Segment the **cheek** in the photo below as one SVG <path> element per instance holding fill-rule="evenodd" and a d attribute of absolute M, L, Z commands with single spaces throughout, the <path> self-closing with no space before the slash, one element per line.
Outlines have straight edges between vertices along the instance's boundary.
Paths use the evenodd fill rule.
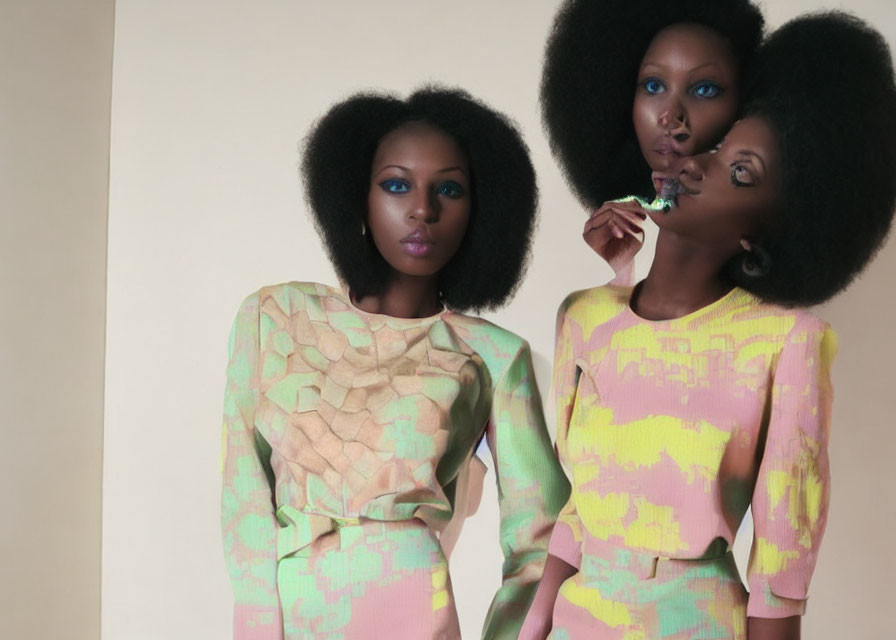
<path fill-rule="evenodd" d="M 738 103 L 736 97 L 727 97 L 714 101 L 708 101 L 699 109 L 692 111 L 691 125 L 692 129 L 692 153 L 701 153 L 710 149 L 719 142 L 732 125 L 737 115 L 738 109 Z"/>
<path fill-rule="evenodd" d="M 632 110 L 632 119 L 637 138 L 642 146 L 646 140 L 656 127 L 658 120 L 654 103 L 638 94 L 635 98 Z"/>

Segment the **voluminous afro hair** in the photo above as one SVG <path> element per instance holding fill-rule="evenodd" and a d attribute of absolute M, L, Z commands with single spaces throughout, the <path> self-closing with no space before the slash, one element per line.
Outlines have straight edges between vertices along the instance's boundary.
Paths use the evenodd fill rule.
<path fill-rule="evenodd" d="M 632 109 L 641 61 L 655 35 L 672 24 L 695 23 L 709 27 L 727 39 L 740 66 L 740 77 L 744 78 L 761 38 L 764 22 L 761 12 L 748 0 L 567 0 L 559 10 L 547 45 L 541 88 L 542 115 L 554 155 L 559 161 L 568 181 L 580 200 L 591 207 L 624 195 L 641 195 L 652 198 L 654 194 L 650 169 L 640 151 L 632 120 Z"/>
<path fill-rule="evenodd" d="M 896 205 L 896 88 L 890 52 L 882 36 L 859 19 L 840 12 L 805 15 L 786 24 L 770 36 L 759 52 L 753 84 L 748 90 L 746 113 L 763 117 L 778 133 L 781 158 L 781 192 L 776 210 L 761 219 L 758 243 L 771 258 L 770 271 L 763 277 L 748 277 L 737 258 L 728 272 L 736 283 L 768 300 L 788 305 L 809 305 L 823 302 L 845 288 L 872 258 L 888 234 Z"/>
<path fill-rule="evenodd" d="M 511 121 L 461 90 L 426 86 L 403 100 L 391 95 L 361 92 L 332 107 L 315 125 L 305 141 L 302 169 L 306 193 L 319 233 L 338 274 L 354 295 L 361 297 L 382 292 L 390 276 L 390 268 L 376 248 L 369 234 L 361 235 L 362 222 L 366 216 L 371 167 L 377 148 L 384 135 L 410 121 L 423 121 L 452 136 L 468 157 L 471 173 L 471 214 L 467 232 L 455 256 L 439 273 L 439 291 L 444 304 L 454 310 L 494 308 L 508 300 L 518 286 L 527 265 L 537 206 L 536 178 L 525 143 Z"/>

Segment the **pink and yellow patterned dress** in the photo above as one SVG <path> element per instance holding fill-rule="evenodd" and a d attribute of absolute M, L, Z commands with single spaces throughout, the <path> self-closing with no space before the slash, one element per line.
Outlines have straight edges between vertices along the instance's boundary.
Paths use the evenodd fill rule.
<path fill-rule="evenodd" d="M 829 487 L 827 450 L 832 393 L 829 375 L 837 340 L 830 327 L 810 314 L 765 303 L 737 287 L 715 303 L 679 319 L 652 322 L 638 317 L 629 307 L 632 288 L 608 286 L 572 293 L 559 311 L 554 384 L 558 412 L 557 449 L 574 487 L 552 535 L 548 551 L 580 570 L 562 585 L 554 609 L 552 639 L 640 639 L 745 638 L 746 616 L 776 618 L 802 614 L 826 521 Z M 729 549 L 746 510 L 752 504 L 755 534 L 748 571 L 749 596 L 741 583 Z"/>
<path fill-rule="evenodd" d="M 501 513 L 500 540 L 505 557 L 502 586 L 494 598 L 482 637 L 515 639 L 542 570 L 551 527 L 570 490 L 546 431 L 527 344 L 521 338 L 484 320 L 447 311 L 428 318 L 403 319 L 360 311 L 338 290 L 318 284 L 292 283 L 264 288 L 247 299 L 240 308 L 231 337 L 225 406 L 222 520 L 225 552 L 235 594 L 234 637 L 239 639 L 358 638 L 454 639 L 460 636 L 446 559 L 439 539 L 466 497 L 467 472 L 477 444 L 485 434 L 494 457 Z"/>

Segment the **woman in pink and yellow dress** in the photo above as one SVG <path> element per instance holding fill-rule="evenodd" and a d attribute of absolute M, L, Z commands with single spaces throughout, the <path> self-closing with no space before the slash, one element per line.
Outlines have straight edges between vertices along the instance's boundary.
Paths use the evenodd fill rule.
<path fill-rule="evenodd" d="M 781 640 L 797 638 L 826 521 L 829 492 L 828 446 L 832 392 L 829 374 L 837 343 L 831 327 L 801 307 L 821 302 L 840 292 L 868 262 L 890 229 L 896 197 L 896 88 L 889 51 L 881 35 L 852 17 L 836 13 L 802 17 L 777 30 L 761 48 L 745 114 L 715 150 L 687 159 L 678 175 L 677 207 L 649 212 L 660 229 L 655 259 L 647 278 L 635 287 L 607 286 L 572 293 L 558 314 L 555 368 L 559 456 L 571 473 L 573 491 L 552 535 L 545 572 L 521 638 L 675 639 L 710 638 Z M 752 506 L 755 534 L 747 575 L 749 595 L 742 585 L 729 548 L 747 507 Z"/>

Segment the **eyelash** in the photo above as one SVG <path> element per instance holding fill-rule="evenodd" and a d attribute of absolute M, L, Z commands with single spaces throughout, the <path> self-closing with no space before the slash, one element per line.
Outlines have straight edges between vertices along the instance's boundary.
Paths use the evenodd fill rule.
<path fill-rule="evenodd" d="M 458 199 L 463 197 L 466 193 L 464 187 L 453 180 L 449 180 L 438 185 L 433 190 L 436 195 L 441 195 L 453 199 Z M 404 180 L 392 178 L 379 183 L 379 186 L 388 193 L 395 195 L 404 195 L 410 191 L 410 183 Z"/>
<path fill-rule="evenodd" d="M 725 89 L 714 82 L 702 81 L 691 87 L 688 92 L 694 97 L 707 100 L 716 98 L 720 96 L 724 93 Z M 647 77 L 639 83 L 639 87 L 650 95 L 657 95 L 664 92 L 666 88 L 662 81 L 653 77 Z M 714 89 L 714 94 L 707 96 L 698 93 L 704 87 Z M 654 91 L 648 87 L 652 84 L 658 85 Z"/>
<path fill-rule="evenodd" d="M 691 93 L 697 97 L 703 99 L 713 99 L 721 96 L 724 92 L 724 88 L 712 82 L 700 82 L 691 89 Z M 707 96 L 698 94 L 700 89 L 705 87 L 714 89 L 714 94 Z"/>
<path fill-rule="evenodd" d="M 748 173 L 747 168 L 740 164 L 736 163 L 731 165 L 731 170 L 730 179 L 732 184 L 736 187 L 752 187 L 754 183 L 750 182 L 743 182 L 737 178 L 737 174 L 738 170 L 742 170 Z"/>
<path fill-rule="evenodd" d="M 665 90 L 665 85 L 661 81 L 656 78 L 648 77 L 641 81 L 639 85 L 644 91 L 650 95 L 656 95 L 660 93 Z M 652 83 L 658 84 L 658 89 L 652 92 L 647 86 Z"/>

